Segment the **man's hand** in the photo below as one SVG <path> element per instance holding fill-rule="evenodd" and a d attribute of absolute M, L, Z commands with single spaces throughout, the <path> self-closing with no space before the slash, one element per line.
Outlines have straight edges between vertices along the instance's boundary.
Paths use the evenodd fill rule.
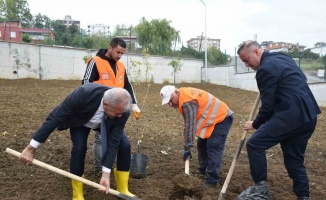
<path fill-rule="evenodd" d="M 141 115 L 141 111 L 137 105 L 138 104 L 133 104 L 132 107 L 132 111 L 134 115 L 137 120 L 139 119 Z"/>
<path fill-rule="evenodd" d="M 19 159 L 19 160 L 27 165 L 30 165 L 32 162 L 34 157 L 35 151 L 36 149 L 29 144 L 23 151 L 20 156 Z"/>
<path fill-rule="evenodd" d="M 253 130 L 254 129 L 252 125 L 253 121 L 246 121 L 245 123 L 244 121 L 243 128 L 248 131 L 249 130 Z"/>
<path fill-rule="evenodd" d="M 103 170 L 102 175 L 100 182 L 101 185 L 105 186 L 106 190 L 102 190 L 100 189 L 101 192 L 105 192 L 107 194 L 109 193 L 110 185 L 110 173 L 106 172 L 105 173 Z"/>
<path fill-rule="evenodd" d="M 193 158 L 192 157 L 191 151 L 189 150 L 185 150 L 183 153 L 183 160 L 186 161 L 189 156 L 189 159 Z"/>

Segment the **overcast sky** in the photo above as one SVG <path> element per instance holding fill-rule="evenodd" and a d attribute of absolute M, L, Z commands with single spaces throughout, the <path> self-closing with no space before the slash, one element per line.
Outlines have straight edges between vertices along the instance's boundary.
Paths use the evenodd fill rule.
<path fill-rule="evenodd" d="M 267 41 L 296 43 L 312 48 L 314 44 L 321 41 L 326 42 L 326 0 L 213 0 L 202 0 L 206 5 L 206 29 L 208 38 L 221 39 L 221 50 L 233 55 L 236 47 L 244 40 L 255 39 L 255 34 L 258 42 Z M 124 24 L 128 27 L 137 25 L 142 17 L 145 17 L 148 22 L 154 19 L 166 19 L 171 21 L 171 26 L 180 32 L 182 42 L 186 47 L 186 41 L 190 39 L 201 35 L 205 35 L 205 5 L 199 0 L 108 0 L 93 0 L 89 1 L 73 0 L 57 0 L 53 1 L 37 0 L 27 0 L 30 10 L 33 15 L 40 13 L 47 16 L 52 19 L 62 19 L 69 14 L 72 18 L 81 22 L 81 28 L 87 29 L 87 25 L 96 24 L 102 24 L 110 26 L 112 32 L 117 24 Z"/>

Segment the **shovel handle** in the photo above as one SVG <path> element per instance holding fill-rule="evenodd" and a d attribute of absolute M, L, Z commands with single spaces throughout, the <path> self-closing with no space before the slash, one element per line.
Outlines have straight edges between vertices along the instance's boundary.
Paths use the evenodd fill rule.
<path fill-rule="evenodd" d="M 98 189 L 104 190 L 106 189 L 105 186 L 99 184 L 91 181 L 79 176 L 73 174 L 55 167 L 40 161 L 36 159 L 33 159 L 32 161 L 32 165 L 33 164 L 40 167 L 64 176 L 69 178 L 74 179 L 85 184 Z M 109 193 L 117 196 L 124 199 L 131 200 L 138 200 L 138 199 L 121 193 L 115 190 L 109 188 Z M 21 153 L 9 148 L 6 148 L 6 153 L 13 155 L 17 157 L 20 157 Z"/>
<path fill-rule="evenodd" d="M 240 144 L 239 142 L 238 148 L 231 164 L 229 171 L 225 180 L 222 188 L 220 192 L 218 200 L 221 200 L 225 198 L 223 196 L 226 192 L 227 188 L 229 184 L 238 159 L 241 152 L 242 147 L 245 142 L 247 133 L 249 131 L 245 130 L 242 134 Z M 258 93 L 252 109 L 248 119 L 248 121 L 252 121 L 253 119 L 260 101 L 260 93 Z"/>
<path fill-rule="evenodd" d="M 189 156 L 185 161 L 185 174 L 189 175 Z"/>

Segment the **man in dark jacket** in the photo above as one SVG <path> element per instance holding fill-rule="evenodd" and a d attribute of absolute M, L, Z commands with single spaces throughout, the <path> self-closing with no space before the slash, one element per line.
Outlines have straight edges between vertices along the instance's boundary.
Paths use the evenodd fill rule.
<path fill-rule="evenodd" d="M 72 142 L 72 147 L 70 163 L 70 172 L 78 176 L 82 176 L 84 172 L 84 163 L 87 147 L 87 139 L 91 129 L 100 129 L 101 120 L 105 125 L 106 132 L 101 132 L 106 138 L 103 144 L 107 151 L 103 151 L 102 162 L 102 175 L 100 183 L 106 187 L 107 194 L 110 187 L 110 175 L 113 164 L 116 157 L 119 144 L 124 132 L 125 125 L 130 114 L 131 100 L 131 96 L 125 89 L 119 88 L 111 88 L 97 84 L 87 84 L 81 86 L 67 96 L 63 102 L 59 105 L 50 113 L 45 121 L 37 131 L 33 134 L 31 142 L 23 151 L 20 157 L 21 161 L 27 164 L 31 163 L 34 157 L 35 152 L 40 143 L 44 143 L 49 136 L 55 129 L 64 130 L 69 128 Z M 72 179 L 73 196 L 73 200 L 84 200 L 82 183 Z"/>
<path fill-rule="evenodd" d="M 96 55 L 96 56 L 88 60 L 86 69 L 82 84 L 92 83 L 96 83 L 111 87 L 118 87 L 126 89 L 131 96 L 133 104 L 132 107 L 132 111 L 137 120 L 140 118 L 141 112 L 137 104 L 135 93 L 131 84 L 129 81 L 124 64 L 120 60 L 126 49 L 126 42 L 120 38 L 113 38 L 109 45 L 108 49 L 100 49 Z M 120 144 L 118 149 L 117 166 L 114 170 L 114 174 L 117 185 L 117 190 L 122 193 L 131 196 L 135 196 L 129 191 L 128 186 L 129 174 L 131 159 L 131 148 L 130 141 L 125 133 L 121 139 Z M 101 134 L 97 131 L 95 131 L 95 135 L 93 147 L 94 172 L 97 177 L 101 172 L 101 165 L 100 163 L 102 151 L 101 144 Z"/>
<path fill-rule="evenodd" d="M 246 145 L 249 161 L 251 174 L 255 184 L 240 194 L 237 199 L 242 200 L 253 199 L 257 200 L 264 199 L 270 199 L 267 183 L 267 163 L 265 151 L 275 145 L 280 144 L 283 154 L 285 166 L 290 177 L 293 181 L 293 189 L 299 200 L 304 200 L 309 199 L 309 182 L 304 162 L 304 156 L 308 141 L 314 131 L 317 121 L 317 115 L 321 113 L 320 109 L 308 85 L 304 74 L 291 57 L 281 53 L 273 53 L 263 50 L 256 41 L 246 41 L 240 45 L 237 53 L 246 66 L 256 70 L 256 81 L 260 92 L 261 104 L 258 114 L 254 120 L 245 122 L 243 126 L 245 130 L 251 130 L 256 129 L 255 133 L 249 138 Z"/>

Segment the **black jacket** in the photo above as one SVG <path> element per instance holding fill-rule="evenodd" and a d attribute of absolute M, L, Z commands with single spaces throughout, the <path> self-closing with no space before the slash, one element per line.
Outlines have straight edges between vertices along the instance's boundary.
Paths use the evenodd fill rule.
<path fill-rule="evenodd" d="M 253 127 L 257 129 L 263 124 L 270 135 L 274 135 L 275 136 L 287 133 L 299 127 L 315 118 L 321 111 L 307 83 L 305 75 L 292 58 L 282 53 L 272 53 L 265 51 L 262 56 L 259 68 L 256 73 L 256 78 L 261 97 L 261 106 L 258 115 L 253 122 Z"/>
<path fill-rule="evenodd" d="M 86 84 L 79 87 L 65 98 L 63 102 L 53 109 L 39 129 L 33 134 L 32 138 L 40 143 L 44 143 L 49 136 L 56 128 L 59 130 L 64 130 L 70 128 L 83 126 L 85 124 L 91 119 L 99 107 L 105 91 L 111 88 L 98 84 L 92 83 L 90 84 Z M 131 112 L 126 112 L 122 114 L 122 117 L 111 118 L 107 117 L 106 120 L 106 125 L 108 137 L 107 143 L 108 145 L 108 150 L 106 156 L 105 154 L 103 165 L 108 168 L 112 168 L 117 152 L 118 146 L 126 123 Z"/>

